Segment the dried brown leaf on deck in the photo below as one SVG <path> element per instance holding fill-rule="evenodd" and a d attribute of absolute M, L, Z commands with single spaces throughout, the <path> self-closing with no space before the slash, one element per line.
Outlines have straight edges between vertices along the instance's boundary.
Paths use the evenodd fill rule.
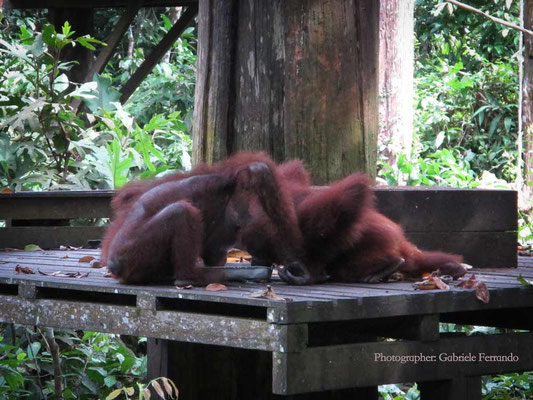
<path fill-rule="evenodd" d="M 95 259 L 91 261 L 90 260 L 89 264 L 91 268 L 102 268 L 103 266 L 100 260 L 97 260 Z"/>
<path fill-rule="evenodd" d="M 180 290 L 188 290 L 193 289 L 193 285 L 188 285 L 186 286 L 175 286 L 175 289 Z"/>
<path fill-rule="evenodd" d="M 422 290 L 432 290 L 436 289 L 443 290 L 449 290 L 450 288 L 448 284 L 444 281 L 450 279 L 446 276 L 440 276 L 440 271 L 437 270 L 428 275 L 424 273 L 424 281 L 416 282 L 412 285 L 414 285 L 415 289 Z"/>
<path fill-rule="evenodd" d="M 467 289 L 475 289 L 475 294 L 476 298 L 485 303 L 489 303 L 490 297 L 489 290 L 485 282 L 477 280 L 475 274 L 471 274 L 470 278 L 466 280 L 461 281 L 456 287 Z"/>
<path fill-rule="evenodd" d="M 490 298 L 489 291 L 489 290 L 485 282 L 478 282 L 478 283 L 475 287 L 475 292 L 476 298 L 486 304 L 489 303 Z"/>
<path fill-rule="evenodd" d="M 208 285 L 207 285 L 205 289 L 205 290 L 210 291 L 222 291 L 227 290 L 227 286 L 224 285 L 219 283 L 212 283 Z"/>
<path fill-rule="evenodd" d="M 275 300 L 282 301 L 291 301 L 292 299 L 287 297 L 283 297 L 278 295 L 277 294 L 270 285 L 267 285 L 266 289 L 265 290 L 251 293 L 251 297 L 258 298 L 262 298 Z"/>
<path fill-rule="evenodd" d="M 88 263 L 94 260 L 96 258 L 92 256 L 85 256 L 81 257 L 78 261 L 78 262 L 83 263 Z"/>
<path fill-rule="evenodd" d="M 475 274 L 471 274 L 470 278 L 465 280 L 462 280 L 456 287 L 468 289 L 474 288 L 477 284 L 478 282 Z"/>
<path fill-rule="evenodd" d="M 88 276 L 89 275 L 88 271 L 87 273 L 75 272 L 63 272 L 59 271 L 49 272 L 44 272 L 40 270 L 38 270 L 40 274 L 47 276 L 61 277 L 76 278 L 84 278 Z"/>
<path fill-rule="evenodd" d="M 61 245 L 59 249 L 60 250 L 64 251 L 67 250 L 78 250 L 82 249 L 82 247 L 78 247 L 70 246 L 71 245 L 67 246 Z"/>
<path fill-rule="evenodd" d="M 14 267 L 17 274 L 35 274 L 34 269 L 28 266 L 25 267 L 23 266 L 18 265 Z"/>

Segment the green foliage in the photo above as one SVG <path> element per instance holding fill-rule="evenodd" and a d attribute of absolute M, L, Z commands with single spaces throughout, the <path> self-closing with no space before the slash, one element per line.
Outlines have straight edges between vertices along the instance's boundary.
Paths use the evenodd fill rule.
<path fill-rule="evenodd" d="M 488 180 L 497 185 L 514 180 L 516 156 L 518 85 L 518 63 L 515 54 L 518 48 L 518 33 L 475 14 L 458 9 L 448 3 L 438 3 L 432 0 L 417 0 L 415 11 L 415 59 L 415 141 L 409 163 L 406 156 L 395 166 L 388 167 L 382 164 L 380 174 L 387 183 L 395 183 L 406 174 L 408 184 L 414 184 L 474 187 Z M 475 0 L 468 3 L 501 18 L 516 22 L 519 13 L 517 2 Z"/>
<path fill-rule="evenodd" d="M 525 399 L 529 399 L 533 398 L 533 373 L 527 372 L 523 373 L 515 373 L 503 375 L 499 375 L 494 377 L 483 377 L 483 383 L 482 392 L 484 400 L 504 400 Z"/>
<path fill-rule="evenodd" d="M 393 384 L 387 385 L 382 385 L 378 387 L 379 394 L 383 400 L 416 400 L 420 399 L 420 393 L 418 388 L 416 383 L 410 387 L 401 387 L 404 385 L 397 385 Z"/>
<path fill-rule="evenodd" d="M 69 24 L 65 23 L 60 33 L 47 23 L 40 32 L 33 32 L 25 26 L 20 26 L 20 32 L 16 37 L 5 35 L 11 41 L 0 39 L 0 51 L 4 55 L 0 61 L 0 185 L 18 190 L 115 188 L 136 176 L 151 177 L 168 170 L 190 168 L 190 139 L 186 133 L 188 129 L 181 117 L 181 112 L 162 109 L 163 114 L 151 114 L 155 109 L 141 109 L 141 104 L 149 103 L 145 97 L 127 104 L 132 109 L 137 109 L 138 119 L 120 105 L 118 90 L 112 84 L 112 79 L 96 75 L 94 81 L 80 85 L 69 81 L 67 75 L 74 62 L 60 62 L 62 49 L 78 44 L 93 50 L 98 41 L 88 36 L 76 37 Z M 169 88 L 175 76 L 158 79 L 162 85 L 135 93 L 149 93 L 157 101 L 156 91 L 173 93 Z M 171 96 L 170 101 L 176 101 L 175 109 L 185 109 L 192 106 L 192 100 L 183 104 Z M 90 112 L 83 107 L 77 108 L 75 99 L 83 99 Z M 190 84 L 190 75 L 185 81 Z"/>
<path fill-rule="evenodd" d="M 138 349 L 144 345 L 145 338 L 138 339 L 133 352 L 121 339 L 119 335 L 90 332 L 79 333 L 71 330 L 56 330 L 55 337 L 60 349 L 63 384 L 64 389 L 62 395 L 64 399 L 103 399 L 116 389 L 129 388 L 146 376 L 146 355 L 137 355 Z M 3 336 L 0 330 L 0 398 L 16 398 L 39 399 L 45 396 L 50 399 L 57 398 L 54 389 L 54 371 L 52 358 L 47 348 L 43 335 L 39 330 L 35 331 L 19 326 L 10 330 L 9 325 L 3 325 Z"/>
<path fill-rule="evenodd" d="M 196 40 L 193 28 L 187 28 L 172 46 L 168 54 L 143 81 L 139 87 L 128 100 L 124 106 L 140 123 L 146 123 L 154 114 L 169 114 L 179 111 L 188 122 L 192 116 L 196 68 Z M 165 14 L 159 14 L 157 10 L 143 9 L 136 18 L 132 30 L 142 33 L 132 54 L 128 56 L 124 50 L 115 54 L 103 74 L 110 79 L 115 86 L 121 86 L 128 80 L 142 62 L 150 48 L 154 46 L 171 27 L 171 22 Z"/>

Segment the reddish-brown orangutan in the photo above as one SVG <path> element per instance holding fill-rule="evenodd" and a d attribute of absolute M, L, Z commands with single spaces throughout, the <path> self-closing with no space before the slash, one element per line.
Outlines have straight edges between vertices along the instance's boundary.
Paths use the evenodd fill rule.
<path fill-rule="evenodd" d="M 219 270 L 197 266 L 197 259 L 201 256 L 206 266 L 225 265 L 227 249 L 236 246 L 247 250 L 259 258 L 286 265 L 293 272 L 299 283 L 309 281 L 308 271 L 301 263 L 302 241 L 290 195 L 272 160 L 263 153 L 240 153 L 223 162 L 210 166 L 202 165 L 190 172 L 144 182 L 133 183 L 118 191 L 112 202 L 115 216 L 102 242 L 102 258 L 113 275 L 123 283 L 167 282 L 174 280 L 199 284 L 224 281 L 229 277 Z M 291 274 L 285 278 L 291 283 Z"/>
<path fill-rule="evenodd" d="M 305 256 L 303 260 L 310 274 L 307 284 L 328 280 L 346 282 L 377 282 L 397 272 L 410 276 L 416 276 L 439 269 L 442 274 L 450 275 L 456 278 L 464 275 L 466 271 L 459 256 L 440 252 L 422 251 L 407 240 L 401 227 L 377 211 L 374 204 L 374 196 L 371 181 L 363 174 L 354 174 L 321 190 L 313 190 L 310 185 L 310 178 L 302 162 L 295 160 L 279 165 L 278 171 L 290 188 L 296 210 L 300 230 L 303 236 Z M 293 279 L 289 270 L 279 269 L 282 279 L 295 283 L 301 283 L 302 279 Z"/>

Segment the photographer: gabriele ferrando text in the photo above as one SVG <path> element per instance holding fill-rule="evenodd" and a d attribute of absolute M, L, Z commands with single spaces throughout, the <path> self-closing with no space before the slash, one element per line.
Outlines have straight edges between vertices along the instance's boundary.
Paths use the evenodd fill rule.
<path fill-rule="evenodd" d="M 451 362 L 519 362 L 519 356 L 513 353 L 505 354 L 490 354 L 481 352 L 477 353 L 448 353 L 444 352 L 437 354 L 425 354 L 421 353 L 409 355 L 389 355 L 381 353 L 374 353 L 374 361 L 379 362 L 388 362 L 404 364 L 409 363 L 420 363 Z"/>

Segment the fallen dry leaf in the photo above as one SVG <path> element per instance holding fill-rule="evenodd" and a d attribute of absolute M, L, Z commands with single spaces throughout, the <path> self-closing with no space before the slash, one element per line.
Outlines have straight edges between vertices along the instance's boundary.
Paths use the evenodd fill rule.
<path fill-rule="evenodd" d="M 188 285 L 186 286 L 175 286 L 175 289 L 180 290 L 189 290 L 193 288 L 193 285 Z"/>
<path fill-rule="evenodd" d="M 430 273 L 428 277 L 427 274 L 424 274 L 425 279 L 420 282 L 416 282 L 412 285 L 414 285 L 415 289 L 422 290 L 432 290 L 436 289 L 445 290 L 449 290 L 450 288 L 445 281 L 449 281 L 449 277 L 440 275 L 440 271 L 437 270 Z"/>
<path fill-rule="evenodd" d="M 106 272 L 104 275 L 104 277 L 108 278 L 112 278 L 113 277 L 111 272 Z"/>
<path fill-rule="evenodd" d="M 219 283 L 212 283 L 208 285 L 207 285 L 205 289 L 205 290 L 210 291 L 222 291 L 227 290 L 227 286 L 224 285 Z"/>
<path fill-rule="evenodd" d="M 94 259 L 89 262 L 89 264 L 91 268 L 102 268 L 103 266 L 100 260 L 98 260 Z"/>
<path fill-rule="evenodd" d="M 413 285 L 415 289 L 420 290 L 433 290 L 437 288 L 435 283 L 429 280 L 429 279 L 419 282 L 415 282 Z"/>
<path fill-rule="evenodd" d="M 88 263 L 95 259 L 95 257 L 91 256 L 83 256 L 85 257 L 81 257 L 78 261 L 78 262 L 83 263 Z"/>
<path fill-rule="evenodd" d="M 448 290 L 451 288 L 439 277 L 435 276 L 431 278 L 437 288 L 441 290 Z"/>
<path fill-rule="evenodd" d="M 470 278 L 469 279 L 465 279 L 459 282 L 458 286 L 456 287 L 468 289 L 474 288 L 477 284 L 478 282 L 476 278 L 475 274 L 471 274 Z"/>
<path fill-rule="evenodd" d="M 5 194 L 10 194 L 15 192 L 11 189 L 7 188 L 2 188 L 0 191 L 0 193 Z"/>
<path fill-rule="evenodd" d="M 56 271 L 48 273 L 49 272 L 44 272 L 40 270 L 38 270 L 40 274 L 47 276 L 61 277 L 76 278 L 83 278 L 88 276 L 89 275 L 88 271 L 87 273 L 75 272 L 66 272 Z"/>
<path fill-rule="evenodd" d="M 476 298 L 486 304 L 489 303 L 490 298 L 489 291 L 489 290 L 485 282 L 478 282 L 476 286 L 475 287 L 475 294 Z"/>
<path fill-rule="evenodd" d="M 256 292 L 254 292 L 249 296 L 256 298 L 263 298 L 281 301 L 290 301 L 293 299 L 286 297 L 282 297 L 278 295 L 277 294 L 272 288 L 271 285 L 267 285 L 265 290 Z"/>
<path fill-rule="evenodd" d="M 18 265 L 15 268 L 16 273 L 19 274 L 35 274 L 34 270 L 30 267 L 26 267 Z"/>

